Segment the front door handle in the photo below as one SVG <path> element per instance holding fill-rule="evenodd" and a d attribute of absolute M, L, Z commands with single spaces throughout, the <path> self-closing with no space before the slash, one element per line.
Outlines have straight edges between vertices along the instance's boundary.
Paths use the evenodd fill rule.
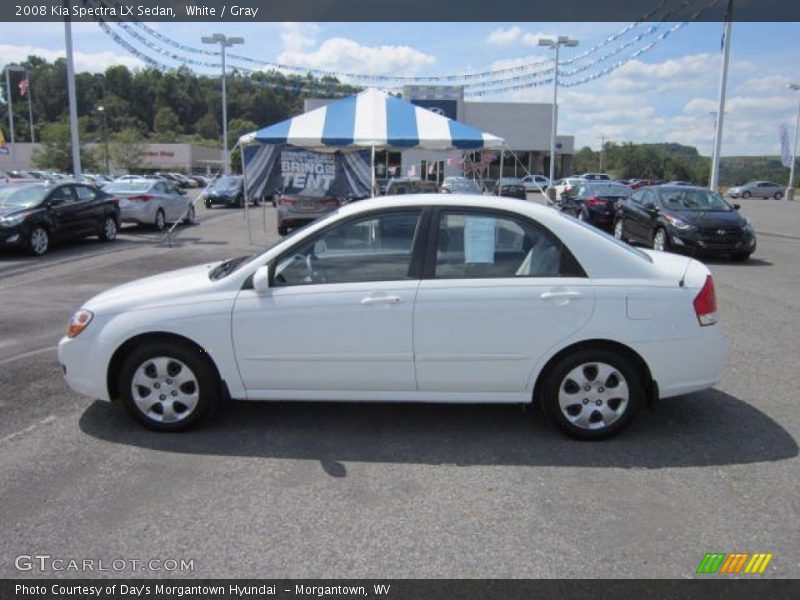
<path fill-rule="evenodd" d="M 562 290 L 564 291 L 551 291 L 542 293 L 540 297 L 544 300 L 553 300 L 558 301 L 559 304 L 565 304 L 572 300 L 578 299 L 582 297 L 582 294 L 576 291 Z"/>
<path fill-rule="evenodd" d="M 389 295 L 385 296 L 369 296 L 362 299 L 361 302 L 362 305 L 389 304 L 398 304 L 401 300 L 399 296 L 394 296 Z"/>

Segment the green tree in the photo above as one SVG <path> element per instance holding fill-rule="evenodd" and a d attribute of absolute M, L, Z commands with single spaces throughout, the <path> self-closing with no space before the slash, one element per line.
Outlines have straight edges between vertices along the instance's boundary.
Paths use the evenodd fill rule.
<path fill-rule="evenodd" d="M 175 137 L 182 132 L 178 117 L 170 107 L 166 106 L 161 106 L 157 111 L 154 120 L 154 130 L 158 135 L 160 140 L 165 141 L 174 141 Z"/>
<path fill-rule="evenodd" d="M 131 128 L 122 131 L 113 136 L 110 151 L 111 159 L 117 169 L 123 170 L 127 172 L 133 172 L 141 169 L 145 166 L 145 162 L 144 158 L 147 144 L 138 130 Z"/>
<path fill-rule="evenodd" d="M 41 127 L 41 149 L 34 152 L 32 159 L 35 166 L 42 169 L 50 169 L 62 172 L 72 173 L 74 171 L 72 161 L 70 128 L 68 123 L 63 122 L 47 123 Z M 97 160 L 93 153 L 81 145 L 80 150 L 81 169 L 88 170 L 96 168 Z"/>
<path fill-rule="evenodd" d="M 204 138 L 210 140 L 219 138 L 220 134 L 220 128 L 216 118 L 210 112 L 207 113 L 195 123 L 195 131 Z"/>

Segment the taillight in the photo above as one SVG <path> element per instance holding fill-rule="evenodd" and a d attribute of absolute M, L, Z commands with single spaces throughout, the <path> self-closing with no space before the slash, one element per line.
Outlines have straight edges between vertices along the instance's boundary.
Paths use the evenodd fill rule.
<path fill-rule="evenodd" d="M 604 205 L 606 202 L 603 200 L 596 197 L 590 197 L 584 202 L 588 206 L 593 206 Z"/>
<path fill-rule="evenodd" d="M 144 202 L 150 201 L 154 197 L 146 194 L 142 194 L 144 195 L 131 196 L 127 199 L 131 201 Z"/>
<path fill-rule="evenodd" d="M 321 200 L 321 205 L 325 207 L 338 207 L 340 203 L 338 199 L 339 198 L 328 198 Z"/>
<path fill-rule="evenodd" d="M 717 321 L 716 310 L 717 312 L 715 289 L 712 275 L 708 275 L 702 288 L 693 301 L 694 307 L 700 326 L 714 325 Z"/>
<path fill-rule="evenodd" d="M 285 197 L 279 197 L 277 200 L 277 204 L 284 206 L 290 206 L 293 204 L 293 200 L 289 198 Z"/>

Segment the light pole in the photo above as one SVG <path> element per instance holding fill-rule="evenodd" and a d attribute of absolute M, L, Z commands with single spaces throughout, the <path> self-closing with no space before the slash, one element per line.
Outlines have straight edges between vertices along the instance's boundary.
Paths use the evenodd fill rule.
<path fill-rule="evenodd" d="M 800 133 L 800 100 L 798 103 L 798 110 L 796 119 L 795 136 L 792 155 L 792 161 L 790 169 L 789 183 L 785 193 L 786 200 L 794 200 L 794 183 L 795 165 L 797 161 L 797 157 L 798 137 Z M 793 91 L 800 91 L 800 84 L 793 83 L 788 86 L 789 89 Z"/>
<path fill-rule="evenodd" d="M 105 110 L 105 107 L 101 105 L 96 107 L 97 112 L 101 113 L 103 122 L 104 151 L 105 174 L 110 175 L 109 156 L 108 133 L 107 128 L 107 114 Z"/>
<path fill-rule="evenodd" d="M 549 175 L 551 183 L 555 181 L 555 157 L 558 113 L 557 108 L 558 74 L 559 66 L 559 51 L 561 46 L 574 47 L 578 45 L 578 40 L 570 38 L 567 36 L 559 36 L 556 38 L 540 38 L 537 45 L 553 48 L 555 52 L 554 57 L 553 90 L 552 123 L 550 158 L 550 168 Z M 551 184 L 550 189 L 554 190 Z"/>
<path fill-rule="evenodd" d="M 229 173 L 228 147 L 227 132 L 227 110 L 226 87 L 226 48 L 238 44 L 243 44 L 245 40 L 241 37 L 228 37 L 223 34 L 217 33 L 210 36 L 202 36 L 201 41 L 205 44 L 219 44 L 221 49 L 221 58 L 222 74 L 221 78 L 222 96 L 222 114 L 223 136 L 223 150 L 222 155 L 223 169 L 225 174 Z"/>
<path fill-rule="evenodd" d="M 11 162 L 12 166 L 16 167 L 16 159 L 15 136 L 14 127 L 13 104 L 13 97 L 10 80 L 10 70 L 9 66 L 6 66 L 5 71 L 7 104 L 8 106 L 9 131 L 11 147 Z"/>

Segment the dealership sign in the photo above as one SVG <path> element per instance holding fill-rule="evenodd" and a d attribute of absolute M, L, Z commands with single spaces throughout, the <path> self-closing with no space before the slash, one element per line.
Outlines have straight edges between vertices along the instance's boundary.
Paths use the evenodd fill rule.
<path fill-rule="evenodd" d="M 336 177 L 336 157 L 332 154 L 314 152 L 305 150 L 291 149 L 282 149 L 281 155 L 280 166 L 284 193 L 295 195 L 318 197 L 326 196 Z"/>

